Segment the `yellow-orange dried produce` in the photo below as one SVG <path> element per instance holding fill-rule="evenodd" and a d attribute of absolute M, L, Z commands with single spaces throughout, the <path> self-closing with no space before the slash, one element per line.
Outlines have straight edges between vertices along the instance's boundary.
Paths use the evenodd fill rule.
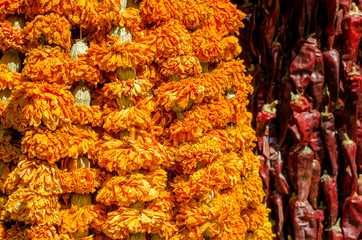
<path fill-rule="evenodd" d="M 154 57 L 155 51 L 155 46 L 149 46 L 141 42 L 137 43 L 133 43 L 128 41 L 123 43 L 119 42 L 119 37 L 109 37 L 107 42 L 103 42 L 99 45 L 92 42 L 88 51 L 88 56 L 82 57 L 87 60 L 92 66 L 98 66 L 100 70 L 109 71 L 115 71 L 118 67 L 127 68 L 135 68 L 139 65 L 147 63 L 152 61 Z"/>
<path fill-rule="evenodd" d="M 160 68 L 160 73 L 165 76 L 178 75 L 182 77 L 183 78 L 187 76 L 197 76 L 201 74 L 201 66 L 199 60 L 195 57 L 197 56 L 189 55 L 181 55 L 177 56 L 171 57 L 165 60 L 158 63 Z"/>
<path fill-rule="evenodd" d="M 31 46 L 35 47 L 40 45 L 39 40 L 45 43 L 58 45 L 67 51 L 70 51 L 71 45 L 70 39 L 71 37 L 71 26 L 65 17 L 62 17 L 57 14 L 51 13 L 47 15 L 37 15 L 34 20 L 27 24 L 23 30 L 26 37 L 25 37 L 29 42 Z"/>
<path fill-rule="evenodd" d="M 169 167 L 172 163 L 172 153 L 168 151 L 168 149 L 151 137 L 139 137 L 134 140 L 130 138 L 124 138 L 125 142 L 115 139 L 106 139 L 98 142 L 96 146 L 96 153 L 94 157 L 98 161 L 98 165 L 106 169 L 111 172 L 116 170 L 119 175 L 139 169 L 155 170 L 161 166 L 164 167 Z"/>
<path fill-rule="evenodd" d="M 82 232 L 88 230 L 92 223 L 96 219 L 100 217 L 98 216 L 104 213 L 104 206 L 100 205 L 84 206 L 86 207 L 79 208 L 74 205 L 72 205 L 70 209 L 61 210 L 60 215 L 61 220 L 59 223 L 59 233 L 66 233 L 71 234 L 77 231 Z"/>
<path fill-rule="evenodd" d="M 27 189 L 20 188 L 10 195 L 8 201 L 5 206 L 5 210 L 9 215 L 12 220 L 21 221 L 25 222 L 27 224 L 46 224 L 50 225 L 55 224 L 59 221 L 59 211 L 60 205 L 58 201 L 58 197 L 56 195 L 52 195 L 44 196 L 40 194 L 35 193 Z"/>
<path fill-rule="evenodd" d="M 97 126 L 102 126 L 103 124 L 103 120 L 104 114 L 99 105 L 92 105 L 91 107 L 81 104 L 78 105 L 73 106 L 73 113 L 71 117 L 71 121 L 75 124 L 85 125 L 89 124 L 94 127 Z"/>
<path fill-rule="evenodd" d="M 21 132 L 25 130 L 26 127 L 37 127 L 43 124 L 51 130 L 55 130 L 59 126 L 66 126 L 70 124 L 71 109 L 68 108 L 74 105 L 74 99 L 70 92 L 63 87 L 55 84 L 50 85 L 42 83 L 24 83 L 21 87 L 17 88 L 12 94 L 5 112 L 6 116 L 6 124 Z"/>
<path fill-rule="evenodd" d="M 133 203 L 137 201 L 149 201 L 157 198 L 160 193 L 166 186 L 167 176 L 167 172 L 161 169 L 157 169 L 149 172 L 145 172 L 126 174 L 120 176 L 116 176 L 109 180 L 101 190 L 99 190 L 96 200 L 106 205 L 114 204 L 118 206 L 128 206 Z"/>
<path fill-rule="evenodd" d="M 70 80 L 70 57 L 69 53 L 64 53 L 60 47 L 40 46 L 30 50 L 26 53 L 26 57 L 24 61 L 25 65 L 23 69 L 22 74 L 28 76 L 32 81 L 36 81 L 48 83 L 67 84 L 71 84 Z"/>
<path fill-rule="evenodd" d="M 15 49 L 19 51 L 24 52 L 26 51 L 26 47 L 27 41 L 26 41 L 24 32 L 20 29 L 16 28 L 13 28 L 11 23 L 5 20 L 6 21 L 0 22 L 0 50 L 4 52 L 5 51 L 11 48 Z"/>
<path fill-rule="evenodd" d="M 121 97 L 123 95 L 122 94 L 132 101 L 137 102 L 137 100 L 142 99 L 147 95 L 149 90 L 153 87 L 153 84 L 147 79 L 138 78 L 134 79 L 129 79 L 125 81 L 114 82 L 105 84 L 103 88 L 104 96 L 111 98 Z"/>
<path fill-rule="evenodd" d="M 61 172 L 55 164 L 48 163 L 47 161 L 38 161 L 22 156 L 17 166 L 9 175 L 4 185 L 5 190 L 9 194 L 15 191 L 20 188 L 24 188 L 37 194 L 44 195 L 44 196 L 60 194 L 63 193 L 61 182 Z"/>
<path fill-rule="evenodd" d="M 73 171 L 63 171 L 61 174 L 61 185 L 64 193 L 73 193 L 84 194 L 91 193 L 95 192 L 97 188 L 101 186 L 101 176 L 102 174 L 99 169 L 91 168 L 79 168 Z"/>

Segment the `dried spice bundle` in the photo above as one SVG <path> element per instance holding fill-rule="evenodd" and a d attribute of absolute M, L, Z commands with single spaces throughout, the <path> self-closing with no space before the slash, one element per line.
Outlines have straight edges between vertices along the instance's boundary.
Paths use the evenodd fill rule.
<path fill-rule="evenodd" d="M 0 0 L 0 48 L 1 52 L 0 79 L 1 100 L 0 109 L 0 222 L 0 236 L 5 239 L 124 239 L 138 240 L 189 239 L 273 239 L 272 226 L 268 219 L 269 210 L 262 203 L 264 196 L 262 180 L 258 174 L 261 165 L 252 150 L 257 139 L 251 125 L 252 115 L 247 111 L 248 97 L 253 91 L 252 77 L 248 75 L 243 60 L 235 59 L 242 51 L 237 36 L 246 15 L 228 0 L 187 1 L 145 0 L 139 3 L 129 0 L 86 1 L 82 0 L 40 1 L 27 0 L 19 1 Z M 274 176 L 289 195 L 290 191 L 281 172 L 282 162 L 277 159 Z M 272 117 L 261 127 L 259 135 L 268 131 L 276 110 L 266 104 L 265 111 L 271 110 Z"/>

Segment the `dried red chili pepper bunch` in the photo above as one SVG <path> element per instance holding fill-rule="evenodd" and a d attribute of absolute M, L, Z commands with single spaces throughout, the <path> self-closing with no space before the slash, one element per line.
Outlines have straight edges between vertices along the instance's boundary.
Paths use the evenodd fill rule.
<path fill-rule="evenodd" d="M 239 7 L 248 17 L 239 39 L 244 50 L 241 54 L 252 71 L 254 90 L 249 107 L 254 116 L 253 125 L 256 129 L 258 144 L 255 150 L 261 164 L 260 173 L 266 193 L 264 200 L 267 206 L 274 209 L 272 216 L 275 231 L 278 239 L 286 239 L 290 236 L 296 239 L 361 239 L 361 229 L 362 221 L 360 184 L 362 151 L 362 100 L 361 72 L 362 54 L 361 48 L 362 26 L 362 1 L 354 0 L 342 1 L 300 1 L 265 0 L 261 1 L 248 1 Z"/>
<path fill-rule="evenodd" d="M 270 211 L 262 202 L 264 195 L 259 170 L 259 161 L 252 151 L 255 144 L 255 133 L 251 127 L 252 116 L 247 110 L 248 96 L 253 90 L 243 60 L 234 58 L 242 52 L 237 37 L 245 15 L 227 0 L 213 0 L 203 1 L 145 0 L 138 3 L 128 0 L 14 1 L 0 0 L 0 239 L 229 239 L 273 239 L 272 227 L 268 217 Z M 275 103 L 265 108 L 260 136 L 266 131 L 275 115 Z"/>

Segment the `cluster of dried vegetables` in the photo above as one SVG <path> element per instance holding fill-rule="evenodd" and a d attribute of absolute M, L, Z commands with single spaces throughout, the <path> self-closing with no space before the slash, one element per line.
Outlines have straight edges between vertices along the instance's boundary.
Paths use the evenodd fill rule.
<path fill-rule="evenodd" d="M 274 231 L 280 239 L 361 239 L 362 227 L 362 101 L 362 77 L 361 73 L 362 53 L 361 49 L 362 25 L 362 1 L 354 0 L 303 0 L 299 1 L 275 0 L 249 1 L 239 7 L 247 16 L 240 40 L 245 50 L 241 54 L 252 73 L 255 90 L 251 98 L 250 109 L 254 116 L 253 125 L 256 130 L 258 142 L 255 154 L 259 157 L 261 165 L 260 173 L 266 195 L 264 202 L 268 207 L 273 209 L 271 216 Z"/>
<path fill-rule="evenodd" d="M 144 0 L 138 3 L 125 0 L 63 0 L 57 1 L 19 0 L 0 0 L 0 92 L 1 96 L 0 111 L 0 239 L 196 239 L 273 239 L 272 226 L 268 219 L 269 211 L 262 202 L 264 195 L 259 169 L 259 159 L 251 152 L 255 145 L 255 134 L 251 126 L 252 115 L 246 110 L 248 94 L 252 93 L 251 77 L 247 75 L 243 60 L 234 59 L 241 51 L 237 36 L 245 15 L 227 0 L 175 0 Z"/>

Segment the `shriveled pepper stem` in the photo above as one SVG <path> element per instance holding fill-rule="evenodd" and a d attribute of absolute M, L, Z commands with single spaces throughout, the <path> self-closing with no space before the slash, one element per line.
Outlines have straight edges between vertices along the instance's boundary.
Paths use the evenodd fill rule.
<path fill-rule="evenodd" d="M 264 110 L 269 113 L 276 113 L 277 109 L 276 111 L 276 108 L 275 108 L 278 103 L 278 100 L 277 100 L 273 101 L 273 102 L 269 104 L 265 104 L 264 106 Z"/>

